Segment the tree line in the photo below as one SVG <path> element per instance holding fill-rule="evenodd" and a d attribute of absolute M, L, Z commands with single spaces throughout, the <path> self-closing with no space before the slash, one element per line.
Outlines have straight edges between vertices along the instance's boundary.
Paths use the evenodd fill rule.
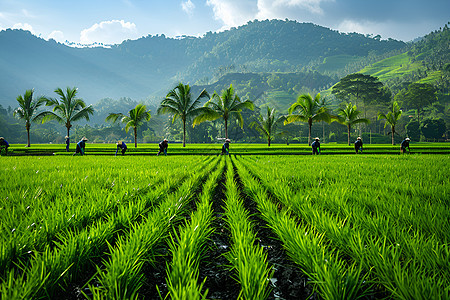
<path fill-rule="evenodd" d="M 390 125 L 391 143 L 395 143 L 394 137 L 398 132 L 398 126 L 402 113 L 401 106 L 415 109 L 417 117 L 411 119 L 406 126 L 407 134 L 417 139 L 418 132 L 427 137 L 432 136 L 440 138 L 446 133 L 446 122 L 442 119 L 423 119 L 424 110 L 438 100 L 435 87 L 426 83 L 413 83 L 393 97 L 388 88 L 375 77 L 358 73 L 345 76 L 332 89 L 332 94 L 341 101 L 338 107 L 333 109 L 329 101 L 318 93 L 314 98 L 309 94 L 301 94 L 290 106 L 287 114 L 278 114 L 276 109 L 267 105 L 263 108 L 265 114 L 250 100 L 242 101 L 231 85 L 219 93 L 215 92 L 211 95 L 204 89 L 195 97 L 189 85 L 180 83 L 168 92 L 157 108 L 157 115 L 169 114 L 171 122 L 181 121 L 183 148 L 186 144 L 186 135 L 189 130 L 193 132 L 207 121 L 222 120 L 225 138 L 229 138 L 228 129 L 230 122 L 237 122 L 240 128 L 244 128 L 244 111 L 257 109 L 259 113 L 250 117 L 248 128 L 254 130 L 267 140 L 268 147 L 276 137 L 296 136 L 289 124 L 304 123 L 308 126 L 308 144 L 311 144 L 313 124 L 320 122 L 330 124 L 334 122 L 344 125 L 347 130 L 347 142 L 351 144 L 351 134 L 355 132 L 367 132 L 365 126 L 371 122 L 367 115 L 366 106 L 376 103 L 386 103 L 390 109 L 386 111 L 377 111 L 376 120 L 384 120 L 384 128 Z M 60 88 L 55 89 L 56 98 L 42 96 L 34 98 L 34 90 L 28 90 L 16 99 L 19 105 L 14 111 L 14 116 L 25 121 L 25 128 L 27 132 L 27 146 L 30 147 L 30 130 L 32 122 L 45 123 L 53 119 L 65 126 L 68 139 L 74 122 L 82 120 L 89 121 L 95 109 L 77 97 L 77 88 L 68 87 L 64 90 Z M 134 143 L 137 148 L 138 136 L 138 129 L 152 117 L 149 109 L 144 104 L 140 103 L 127 112 L 110 112 L 104 121 L 114 123 L 119 122 L 124 124 L 126 133 L 133 127 Z M 38 111 L 43 105 L 53 108 L 50 110 Z"/>

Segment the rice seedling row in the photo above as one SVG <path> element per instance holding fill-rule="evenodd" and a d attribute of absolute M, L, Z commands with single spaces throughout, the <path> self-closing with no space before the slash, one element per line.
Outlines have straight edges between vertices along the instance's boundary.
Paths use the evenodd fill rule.
<path fill-rule="evenodd" d="M 123 230 L 136 221 L 138 217 L 148 209 L 150 205 L 154 205 L 153 200 L 158 199 L 170 190 L 170 185 L 166 184 L 155 190 L 149 195 L 143 198 L 139 198 L 141 201 L 137 203 L 129 203 L 120 207 L 118 213 L 109 215 L 105 220 L 99 220 L 90 227 L 85 230 L 64 233 L 59 235 L 60 242 L 56 242 L 54 247 L 48 246 L 41 252 L 34 253 L 29 266 L 21 266 L 24 272 L 14 272 L 14 269 L 9 272 L 1 287 L 4 295 L 9 295 L 8 299 L 23 299 L 32 296 L 36 298 L 43 297 L 53 291 L 56 284 L 65 286 L 64 281 L 71 281 L 83 272 L 91 260 L 100 255 L 107 249 L 107 243 L 111 243 L 119 230 Z M 202 165 L 197 168 L 201 169 Z"/>
<path fill-rule="evenodd" d="M 85 197 L 80 196 L 74 197 L 81 185 L 73 185 L 66 188 L 64 192 L 55 191 L 50 189 L 48 193 L 30 203 L 25 214 L 20 217 L 15 212 L 8 211 L 9 205 L 4 210 L 2 214 L 2 221 L 3 233 L 1 237 L 0 266 L 3 271 L 8 270 L 14 261 L 30 259 L 30 251 L 41 251 L 47 244 L 57 242 L 56 236 L 67 231 L 75 231 L 85 228 L 98 219 L 105 219 L 117 212 L 119 205 L 133 205 L 153 188 L 158 185 L 172 185 L 187 176 L 188 172 L 185 168 L 181 168 L 164 182 L 163 175 L 150 176 L 148 185 L 139 187 L 135 185 L 137 180 L 133 180 L 133 184 L 121 189 L 121 184 L 115 189 L 115 179 L 105 178 L 107 187 L 102 189 L 97 189 L 98 185 L 92 185 L 87 183 L 81 187 L 84 191 Z M 14 198 L 16 191 L 11 191 L 6 198 Z M 22 187 L 21 190 L 28 189 L 31 187 Z M 140 179 L 136 184 L 143 184 Z M 50 173 L 46 178 L 51 177 Z"/>
<path fill-rule="evenodd" d="M 219 176 L 223 173 L 225 161 L 221 160 L 219 166 L 211 175 L 204 185 L 202 193 L 197 202 L 197 211 L 190 213 L 190 219 L 186 221 L 184 225 L 181 225 L 170 235 L 169 248 L 172 255 L 171 261 L 167 265 L 166 271 L 167 275 L 166 279 L 168 290 L 168 296 L 172 299 L 202 299 L 206 298 L 208 290 L 203 290 L 205 280 L 199 282 L 199 265 L 207 250 L 207 243 L 210 236 L 215 229 L 211 227 L 213 218 L 212 201 L 212 194 L 217 186 Z"/>
<path fill-rule="evenodd" d="M 129 234 L 120 238 L 115 246 L 110 248 L 110 253 L 104 264 L 104 269 L 98 271 L 97 278 L 99 285 L 89 285 L 95 299 L 136 299 L 139 295 L 139 290 L 143 284 L 144 276 L 141 272 L 144 263 L 154 262 L 157 254 L 155 251 L 158 244 L 163 242 L 168 236 L 170 227 L 179 220 L 186 204 L 191 200 L 194 195 L 193 191 L 198 187 L 202 180 L 216 165 L 216 163 L 211 163 L 200 171 L 195 173 L 189 178 L 173 193 L 167 196 L 167 198 L 139 224 L 133 225 Z"/>
<path fill-rule="evenodd" d="M 282 180 L 276 179 L 277 176 L 267 176 L 269 170 L 257 164 L 253 170 L 257 169 L 258 174 L 265 174 L 263 181 L 282 202 L 310 224 L 319 232 L 323 233 L 330 243 L 355 260 L 365 264 L 365 270 L 371 270 L 377 280 L 383 284 L 385 288 L 397 296 L 403 298 L 427 298 L 430 294 L 438 299 L 443 298 L 448 294 L 448 283 L 447 278 L 449 262 L 448 243 L 444 240 L 440 240 L 434 235 L 428 236 L 416 228 L 412 229 L 404 224 L 392 221 L 392 217 L 385 217 L 380 210 L 375 215 L 363 214 L 364 210 L 358 210 L 358 206 L 353 203 L 348 208 L 348 204 L 338 200 L 339 205 L 347 207 L 346 218 L 340 218 L 327 211 L 326 206 L 337 207 L 330 202 L 336 200 L 346 199 L 345 192 L 339 191 L 330 194 L 330 188 L 325 187 L 324 190 L 329 193 L 327 197 L 309 194 L 302 190 L 296 194 L 287 186 L 291 173 Z M 286 175 L 282 171 L 277 172 L 272 169 L 269 173 L 274 173 Z M 437 220 L 445 226 L 445 218 Z M 438 194 L 435 198 L 441 198 L 443 193 Z M 426 232 L 431 231 L 433 227 L 427 228 Z M 439 200 L 435 206 L 440 207 Z M 324 201 L 321 206 L 316 204 Z M 367 228 L 366 223 L 372 224 Z M 316 201 L 311 201 L 310 197 Z"/>
<path fill-rule="evenodd" d="M 271 267 L 267 262 L 267 255 L 262 247 L 256 242 L 256 235 L 253 230 L 254 226 L 250 220 L 249 213 L 245 208 L 234 178 L 234 171 L 230 160 L 227 160 L 226 187 L 226 205 L 225 209 L 226 219 L 230 232 L 231 248 L 227 255 L 230 264 L 236 272 L 236 280 L 240 283 L 241 289 L 240 293 L 238 297 L 244 299 L 266 299 L 270 293 L 269 286 L 269 279 L 271 276 Z"/>
<path fill-rule="evenodd" d="M 368 286 L 364 284 L 365 274 L 361 272 L 361 268 L 357 264 L 348 265 L 347 262 L 339 258 L 339 253 L 324 242 L 323 238 L 323 234 L 317 232 L 307 224 L 302 224 L 288 209 L 284 208 L 280 209 L 278 204 L 273 201 L 267 193 L 266 188 L 262 185 L 248 172 L 244 166 L 237 162 L 239 173 L 249 194 L 253 197 L 256 202 L 262 217 L 280 240 L 293 262 L 297 264 L 302 271 L 309 277 L 322 298 L 327 299 L 354 299 L 368 295 Z"/>
<path fill-rule="evenodd" d="M 2 299 L 22 299 L 87 298 L 100 299 L 173 298 L 177 299 L 232 298 L 264 299 L 289 295 L 279 292 L 289 279 L 292 285 L 306 284 L 301 293 L 322 299 L 373 299 L 384 298 L 407 299 L 450 299 L 449 200 L 449 157 L 444 155 L 366 156 L 244 156 L 112 157 L 13 157 L 2 160 L 1 170 L 9 176 L 0 177 L 0 230 L 0 291 Z M 281 269 L 298 276 L 280 274 Z M 281 258 L 290 257 L 290 267 Z M 240 292 L 227 292 L 229 288 Z"/>

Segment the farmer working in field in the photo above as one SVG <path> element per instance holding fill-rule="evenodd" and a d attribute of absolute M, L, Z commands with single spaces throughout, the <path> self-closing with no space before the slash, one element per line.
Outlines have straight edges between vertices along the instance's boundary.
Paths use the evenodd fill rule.
<path fill-rule="evenodd" d="M 165 139 L 163 141 L 159 143 L 159 151 L 157 155 L 159 156 L 162 152 L 163 152 L 165 156 L 167 156 L 168 142 L 168 141 L 169 140 Z"/>
<path fill-rule="evenodd" d="M 10 145 L 9 144 L 3 137 L 0 137 L 0 154 L 3 147 L 5 150 L 5 154 L 7 157 L 8 151 L 8 149 Z"/>
<path fill-rule="evenodd" d="M 314 142 L 311 144 L 312 148 L 312 153 L 313 155 L 318 154 L 316 155 L 320 154 L 320 144 L 319 140 L 321 140 L 317 137 L 316 137 Z"/>
<path fill-rule="evenodd" d="M 66 146 L 66 152 L 69 152 L 70 141 L 69 136 L 65 136 L 66 142 L 65 140 Z"/>
<path fill-rule="evenodd" d="M 229 155 L 229 143 L 231 142 L 230 139 L 226 139 L 225 142 L 222 147 L 222 151 L 221 155 Z"/>
<path fill-rule="evenodd" d="M 126 142 L 120 141 L 119 141 L 116 143 L 117 147 L 115 154 L 116 157 L 117 154 L 119 149 L 121 149 L 122 156 L 124 155 L 127 149 L 127 147 L 125 143 Z"/>
<path fill-rule="evenodd" d="M 77 143 L 76 147 L 76 151 L 73 155 L 73 156 L 79 153 L 82 155 L 86 154 L 85 153 L 85 142 L 88 140 L 86 139 L 88 138 L 84 137 Z"/>
<path fill-rule="evenodd" d="M 406 153 L 406 148 L 408 148 L 408 152 L 410 152 L 410 146 L 409 148 L 410 138 L 408 138 L 404 139 L 401 143 L 401 152 L 402 154 Z"/>
<path fill-rule="evenodd" d="M 361 137 L 358 137 L 354 144 L 356 154 L 361 153 L 362 153 L 363 143 Z"/>

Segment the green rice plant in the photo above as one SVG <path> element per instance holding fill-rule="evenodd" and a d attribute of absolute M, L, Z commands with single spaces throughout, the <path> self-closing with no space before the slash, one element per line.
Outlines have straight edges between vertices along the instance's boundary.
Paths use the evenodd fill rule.
<path fill-rule="evenodd" d="M 213 231 L 211 224 L 213 217 L 212 213 L 211 200 L 212 193 L 217 184 L 217 181 L 224 168 L 224 160 L 222 160 L 217 170 L 213 172 L 209 178 L 203 186 L 203 190 L 197 205 L 197 210 L 191 214 L 189 221 L 183 226 L 181 226 L 171 234 L 169 245 L 170 250 L 172 254 L 172 260 L 167 266 L 167 276 L 166 278 L 168 290 L 168 296 L 172 299 L 205 299 L 207 291 L 202 294 L 202 290 L 204 283 L 199 283 L 198 279 L 199 273 L 198 269 L 200 260 L 206 249 L 206 242 L 208 238 Z"/>
<path fill-rule="evenodd" d="M 2 228 L 0 252 L 0 269 L 7 271 L 14 261 L 30 258 L 29 251 L 41 251 L 48 242 L 55 239 L 57 233 L 67 230 L 77 230 L 85 227 L 97 219 L 116 211 L 118 206 L 130 201 L 141 194 L 147 193 L 152 183 L 139 187 L 129 185 L 115 184 L 115 179 L 108 185 L 115 186 L 116 189 L 110 188 L 100 188 L 83 179 L 83 185 L 62 183 L 57 185 L 47 182 L 49 178 L 55 182 L 55 172 L 60 176 L 60 171 L 52 171 L 41 167 L 40 171 L 44 174 L 42 186 L 37 189 L 40 193 L 33 197 L 33 201 L 28 200 L 26 208 L 11 210 L 11 204 L 5 205 L 5 210 L 1 210 Z M 8 186 L 5 192 L 9 198 L 15 199 L 20 198 L 15 191 Z M 26 182 L 28 191 L 36 182 Z M 86 178 L 90 175 L 97 180 L 102 177 L 94 176 L 94 172 L 89 172 Z M 79 196 L 72 196 L 80 190 L 84 190 L 83 194 Z M 162 174 L 159 178 L 155 176 L 155 182 L 161 182 Z M 112 175 L 109 169 L 106 173 L 103 171 L 102 175 Z M 26 170 L 29 166 L 23 166 L 22 170 Z M 54 167 L 54 162 L 49 164 Z M 178 173 L 183 177 L 183 172 Z M 50 184 L 53 188 L 47 188 Z M 12 205 L 13 209 L 18 207 Z M 64 184 L 65 188 L 61 188 Z"/>
<path fill-rule="evenodd" d="M 143 276 L 141 269 L 144 263 L 154 261 L 157 254 L 154 249 L 160 243 L 168 236 L 171 225 L 179 219 L 185 205 L 190 201 L 193 196 L 193 192 L 201 182 L 201 180 L 206 174 L 212 170 L 216 163 L 211 163 L 199 172 L 194 174 L 179 187 L 175 192 L 171 194 L 150 214 L 145 218 L 143 222 L 133 226 L 128 236 L 124 236 L 120 237 L 115 246 L 110 246 L 110 253 L 109 258 L 104 260 L 105 267 L 103 270 L 99 268 L 97 277 L 100 287 L 89 285 L 95 299 L 101 299 L 105 298 L 114 299 L 133 299 L 137 298 L 140 287 L 142 286 Z"/>
<path fill-rule="evenodd" d="M 155 199 L 159 198 L 168 191 L 167 186 L 163 186 L 162 189 L 153 190 L 151 194 L 141 200 L 147 205 L 127 205 L 121 206 L 117 214 L 112 214 L 108 220 L 100 220 L 93 226 L 81 232 L 68 232 L 68 234 L 60 237 L 61 243 L 57 243 L 55 250 L 48 247 L 41 253 L 37 252 L 31 261 L 29 266 L 22 266 L 23 272 L 17 276 L 7 276 L 8 281 L 2 282 L 1 289 L 4 295 L 9 295 L 8 299 L 12 299 L 13 294 L 19 294 L 21 299 L 33 297 L 38 298 L 51 294 L 54 289 L 59 286 L 66 286 L 71 280 L 71 278 L 75 278 L 89 265 L 91 259 L 98 256 L 107 250 L 107 244 L 112 241 L 117 231 L 128 227 L 130 223 L 135 221 L 137 216 L 143 213 Z"/>
<path fill-rule="evenodd" d="M 240 175 L 249 192 L 254 198 L 258 205 L 258 209 L 270 228 L 271 228 L 281 241 L 289 256 L 312 280 L 321 297 L 325 299 L 356 299 L 364 297 L 369 293 L 370 286 L 365 286 L 366 275 L 362 273 L 362 269 L 355 264 L 348 266 L 339 257 L 339 253 L 334 251 L 323 242 L 323 235 L 316 232 L 312 227 L 299 224 L 291 215 L 291 211 L 284 209 L 280 210 L 276 204 L 269 200 L 265 189 L 259 185 L 245 169 L 243 166 L 237 163 Z"/>
<path fill-rule="evenodd" d="M 413 202 L 417 202 L 417 206 L 413 207 L 404 201 L 403 191 L 398 197 L 391 197 L 385 201 L 370 202 L 370 198 L 349 196 L 333 189 L 343 186 L 336 183 L 347 178 L 339 174 L 335 176 L 340 179 L 331 181 L 328 172 L 313 180 L 324 186 L 319 189 L 314 189 L 314 193 L 300 189 L 296 194 L 291 191 L 288 184 L 289 180 L 280 179 L 294 177 L 284 173 L 296 173 L 295 167 L 287 172 L 272 168 L 264 172 L 266 167 L 259 164 L 251 169 L 259 175 L 281 201 L 319 231 L 324 233 L 330 243 L 338 247 L 338 249 L 361 263 L 374 281 L 384 283 L 386 288 L 392 292 L 396 290 L 416 290 L 418 295 L 428 295 L 430 291 L 441 291 L 441 297 L 446 294 L 444 286 L 448 286 L 448 264 L 449 260 L 447 238 L 440 239 L 435 235 L 424 234 L 435 230 L 438 234 L 443 229 L 437 224 L 442 224 L 444 229 L 448 227 L 442 222 L 449 210 L 440 210 L 432 213 L 416 198 L 412 198 Z M 381 273 L 373 267 L 376 263 L 379 255 L 387 245 L 382 243 L 383 236 L 389 245 L 402 245 L 396 249 L 397 255 L 389 258 L 383 262 L 389 266 L 397 266 L 405 274 L 414 274 L 414 280 L 395 281 L 391 272 Z M 429 224 L 427 228 L 417 223 L 416 218 L 420 220 L 419 213 L 411 213 L 412 209 L 424 211 L 424 215 L 433 216 L 433 220 L 424 220 L 424 224 Z M 443 185 L 434 185 L 435 192 L 431 198 L 439 200 L 444 193 Z M 380 181 L 376 176 L 362 183 L 371 185 L 378 184 L 386 186 L 384 177 Z M 425 193 L 421 190 L 408 188 L 407 193 L 419 198 Z M 398 176 L 392 166 L 387 166 L 387 170 L 392 171 L 391 178 L 392 183 L 403 177 Z M 419 277 L 429 284 L 419 292 L 421 286 L 413 284 Z M 382 196 L 386 188 L 368 192 L 369 195 Z M 372 244 L 373 253 L 369 255 L 366 250 L 367 244 Z M 447 181 L 446 177 L 441 177 L 438 170 L 437 174 L 441 184 Z M 331 210 L 341 217 L 337 218 L 327 212 L 331 204 Z M 435 202 L 431 205 L 438 207 L 442 205 L 440 200 Z M 411 230 L 411 221 L 417 225 L 417 229 Z M 340 200 L 338 195 L 344 195 L 346 203 Z M 392 200 L 398 201 L 400 205 L 393 205 Z M 417 172 L 406 172 L 409 177 Z M 420 183 L 423 179 L 412 179 L 416 182 Z M 330 169 L 332 176 L 334 176 L 332 166 Z M 372 213 L 368 217 L 365 211 Z M 342 204 L 346 209 L 339 208 Z M 329 187 L 327 181 L 333 184 Z M 269 160 L 276 160 L 272 156 Z M 368 165 L 372 168 L 377 165 Z M 366 207 L 371 203 L 372 207 Z M 398 216 L 392 213 L 398 212 Z M 274 179 L 279 176 L 280 180 Z M 365 178 L 361 173 L 360 177 Z"/>
<path fill-rule="evenodd" d="M 226 189 L 226 205 L 225 209 L 226 219 L 231 235 L 231 249 L 226 255 L 233 269 L 236 270 L 236 280 L 240 283 L 241 287 L 239 298 L 248 299 L 267 299 L 270 292 L 269 287 L 269 280 L 273 272 L 267 262 L 267 254 L 263 251 L 263 247 L 259 246 L 256 242 L 256 237 L 253 231 L 253 225 L 249 219 L 249 213 L 244 206 L 235 183 L 233 168 L 229 159 L 227 157 Z"/>

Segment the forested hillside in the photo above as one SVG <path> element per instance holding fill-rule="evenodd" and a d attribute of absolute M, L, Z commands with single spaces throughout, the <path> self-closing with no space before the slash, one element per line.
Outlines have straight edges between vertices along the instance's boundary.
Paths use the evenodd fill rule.
<path fill-rule="evenodd" d="M 229 72 L 295 72 L 312 70 L 326 59 L 331 60 L 336 57 L 346 57 L 338 66 L 334 63 L 333 72 L 345 70 L 349 64 L 371 57 L 380 57 L 405 48 L 404 42 L 392 40 L 386 41 L 358 34 L 345 34 L 312 24 L 289 21 L 272 20 L 250 22 L 243 26 L 219 33 L 210 32 L 201 37 L 168 38 L 163 35 L 149 36 L 136 40 L 129 40 L 109 48 L 72 48 L 52 41 L 46 41 L 21 30 L 8 30 L 0 32 L 0 91 L 0 102 L 3 106 L 14 105 L 15 98 L 26 89 L 35 88 L 38 94 L 50 95 L 56 87 L 75 86 L 79 88 L 79 95 L 89 103 L 94 103 L 103 98 L 112 98 L 129 97 L 140 100 L 153 96 L 159 98 L 178 81 L 203 84 L 210 84 Z"/>

